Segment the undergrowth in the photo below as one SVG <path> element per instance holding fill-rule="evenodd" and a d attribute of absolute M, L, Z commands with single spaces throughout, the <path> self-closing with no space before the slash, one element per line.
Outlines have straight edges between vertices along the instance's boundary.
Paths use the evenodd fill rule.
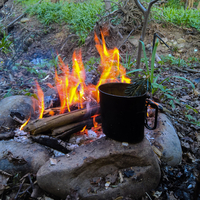
<path fill-rule="evenodd" d="M 57 3 L 53 3 L 47 0 L 42 1 L 41 3 L 34 6 L 35 1 L 33 0 L 17 0 L 27 6 L 27 12 L 31 15 L 36 15 L 42 24 L 49 25 L 55 23 L 62 24 L 63 22 L 68 24 L 70 28 L 71 32 L 77 34 L 80 38 L 80 43 L 84 43 L 86 38 L 88 34 L 93 28 L 95 24 L 98 20 L 99 19 L 98 14 L 99 14 L 104 11 L 103 10 L 103 2 L 100 0 L 87 0 L 83 2 L 79 3 L 65 1 L 61 1 Z"/>
<path fill-rule="evenodd" d="M 195 28 L 199 31 L 200 31 L 200 10 L 194 9 L 186 9 L 185 11 L 183 7 L 182 7 L 178 9 L 177 8 L 169 7 L 165 7 L 161 9 L 154 7 L 152 10 L 153 15 L 154 19 L 155 19 L 162 22 L 162 20 L 165 20 L 166 22 L 170 22 L 180 26 L 186 27 L 190 27 Z M 159 16 L 163 16 L 162 18 Z"/>

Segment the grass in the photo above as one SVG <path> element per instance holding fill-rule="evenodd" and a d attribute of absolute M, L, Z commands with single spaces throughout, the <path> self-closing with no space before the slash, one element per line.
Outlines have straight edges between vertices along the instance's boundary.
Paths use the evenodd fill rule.
<path fill-rule="evenodd" d="M 190 57 L 186 60 L 180 59 L 182 58 L 177 58 L 171 55 L 166 55 L 168 56 L 161 56 L 162 62 L 161 60 L 161 65 L 163 61 L 163 63 L 167 63 L 171 65 L 175 65 L 179 67 L 185 67 L 190 66 L 192 69 L 192 66 L 194 66 L 199 63 L 200 63 L 200 59 L 195 57 Z"/>
<path fill-rule="evenodd" d="M 22 3 L 26 6 L 27 10 L 27 12 L 31 15 L 36 15 L 42 24 L 49 25 L 53 23 L 57 23 L 59 24 L 66 23 L 69 25 L 71 32 L 77 34 L 80 38 L 80 43 L 84 43 L 86 38 L 88 34 L 93 28 L 95 24 L 98 20 L 99 19 L 98 14 L 102 13 L 104 4 L 101 0 L 87 0 L 83 2 L 79 3 L 70 2 L 66 1 L 61 1 L 57 3 L 53 3 L 48 0 L 44 0 L 39 4 L 32 6 L 38 1 L 32 0 L 17 0 Z"/>
<path fill-rule="evenodd" d="M 44 0 L 39 4 L 37 4 L 38 0 L 15 0 L 23 5 L 24 5 L 30 15 L 36 15 L 40 21 L 44 24 L 48 26 L 53 23 L 57 23 L 59 24 L 66 23 L 69 25 L 71 32 L 77 34 L 80 38 L 80 43 L 84 43 L 86 38 L 88 34 L 93 28 L 95 24 L 99 19 L 99 15 L 104 12 L 104 2 L 100 0 L 87 0 L 83 2 L 79 3 L 75 3 L 75 2 L 71 0 L 65 1 L 61 1 L 57 3 L 53 3 L 49 0 Z M 200 10 L 190 9 L 184 10 L 184 3 L 179 0 L 169 0 L 162 9 L 154 5 L 152 9 L 152 14 L 154 19 L 160 22 L 170 22 L 176 24 L 180 26 L 196 28 L 200 32 Z M 144 1 L 149 2 L 149 0 Z"/>
<path fill-rule="evenodd" d="M 178 4 L 170 4 L 170 6 L 168 5 L 162 8 L 154 7 L 152 9 L 152 14 L 154 19 L 160 22 L 166 21 L 167 22 L 173 23 L 179 26 L 191 28 L 194 28 L 200 31 L 200 10 L 194 9 L 187 9 L 185 10 L 183 6 L 179 5 L 179 7 L 178 8 Z"/>

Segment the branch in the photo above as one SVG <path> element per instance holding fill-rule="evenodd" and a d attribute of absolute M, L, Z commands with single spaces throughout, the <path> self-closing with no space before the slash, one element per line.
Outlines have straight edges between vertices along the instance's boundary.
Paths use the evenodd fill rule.
<path fill-rule="evenodd" d="M 145 9 L 142 5 L 139 0 L 134 0 L 139 9 L 143 12 L 144 17 L 144 21 L 143 25 L 142 32 L 140 39 L 138 49 L 137 61 L 136 65 L 136 69 L 139 69 L 140 67 L 141 58 L 142 48 L 142 43 L 140 41 L 144 41 L 145 36 L 146 32 L 147 25 L 148 19 L 150 12 L 150 10 L 153 4 L 157 2 L 159 0 L 152 0 L 149 4 L 148 9 Z M 136 72 L 136 76 L 138 76 L 138 72 Z"/>
<path fill-rule="evenodd" d="M 150 12 L 150 10 L 153 4 L 157 2 L 159 0 L 154 0 L 150 2 L 148 8 L 148 12 Z"/>
<path fill-rule="evenodd" d="M 139 0 L 134 0 L 135 2 L 135 3 L 139 9 L 140 9 L 143 14 L 147 11 L 145 7 L 143 6 Z"/>

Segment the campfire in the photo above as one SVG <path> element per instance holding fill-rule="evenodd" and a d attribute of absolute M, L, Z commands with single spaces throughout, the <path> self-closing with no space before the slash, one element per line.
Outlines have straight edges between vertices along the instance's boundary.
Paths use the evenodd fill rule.
<path fill-rule="evenodd" d="M 49 106 L 45 106 L 44 94 L 37 81 L 36 80 L 37 95 L 39 102 L 39 119 L 29 122 L 30 118 L 21 126 L 21 129 L 34 135 L 40 134 L 51 133 L 52 136 L 63 139 L 73 133 L 80 131 L 83 133 L 87 131 L 82 130 L 90 128 L 92 126 L 97 127 L 98 121 L 101 121 L 99 116 L 100 112 L 99 105 L 99 86 L 106 83 L 113 83 L 115 82 L 128 83 L 132 82 L 126 75 L 126 70 L 120 63 L 119 51 L 117 48 L 111 49 L 107 49 L 104 37 L 108 35 L 107 31 L 102 31 L 101 34 L 102 44 L 96 33 L 94 37 L 96 43 L 96 47 L 100 55 L 101 59 L 99 67 L 101 74 L 99 81 L 96 85 L 91 84 L 85 85 L 86 74 L 82 60 L 81 51 L 74 52 L 72 61 L 73 63 L 71 71 L 69 66 L 64 63 L 62 59 L 58 55 L 59 63 L 59 68 L 61 71 L 60 75 L 57 68 L 55 71 L 55 87 L 48 83 L 48 87 L 55 89 L 60 102 L 60 107 L 52 107 L 53 103 Z"/>
<path fill-rule="evenodd" d="M 126 75 L 126 70 L 120 63 L 119 51 L 117 48 L 111 49 L 107 49 L 105 41 L 106 32 L 101 32 L 101 39 L 95 34 L 96 47 L 101 57 L 99 68 L 101 75 L 96 85 L 85 83 L 86 75 L 82 60 L 81 51 L 74 51 L 72 61 L 72 70 L 59 56 L 59 70 L 55 69 L 55 87 L 49 84 L 49 86 L 54 93 L 51 97 L 50 101 L 46 104 L 45 95 L 37 81 L 36 83 L 37 95 L 39 104 L 39 108 L 38 118 L 33 120 L 30 115 L 26 120 L 13 113 L 13 118 L 22 124 L 19 130 L 15 131 L 15 141 L 25 142 L 28 131 L 32 141 L 40 143 L 60 152 L 53 151 L 55 157 L 50 159 L 43 165 L 37 173 L 37 180 L 38 184 L 41 188 L 62 198 L 66 197 L 72 189 L 78 193 L 84 199 L 93 199 L 97 196 L 103 199 L 108 199 L 119 194 L 123 196 L 134 193 L 133 197 L 141 197 L 145 193 L 142 191 L 149 191 L 157 186 L 161 177 L 160 168 L 156 156 L 157 152 L 161 156 L 162 152 L 156 147 L 153 149 L 150 143 L 144 136 L 144 126 L 151 130 L 156 128 L 158 108 L 154 102 L 149 101 L 146 93 L 139 96 L 125 96 L 125 90 L 130 84 L 131 80 Z M 155 120 L 152 127 L 147 123 L 147 109 L 148 105 L 155 109 Z M 32 105 L 33 108 L 38 105 Z M 50 180 L 57 180 L 53 182 Z"/>

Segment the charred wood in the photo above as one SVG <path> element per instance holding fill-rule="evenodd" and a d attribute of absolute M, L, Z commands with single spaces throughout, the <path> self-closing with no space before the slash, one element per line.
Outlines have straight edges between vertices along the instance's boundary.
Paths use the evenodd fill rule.
<path fill-rule="evenodd" d="M 11 132 L 1 133 L 0 136 L 0 140 L 7 140 L 13 138 L 14 138 L 15 133 L 13 132 L 15 131 L 9 131 Z"/>
<path fill-rule="evenodd" d="M 63 141 L 56 138 L 55 138 L 48 136 L 42 135 L 44 136 L 31 136 L 31 138 L 33 141 L 46 146 L 54 149 L 64 153 L 68 153 L 71 151 L 67 149 L 67 143 L 63 142 Z"/>

